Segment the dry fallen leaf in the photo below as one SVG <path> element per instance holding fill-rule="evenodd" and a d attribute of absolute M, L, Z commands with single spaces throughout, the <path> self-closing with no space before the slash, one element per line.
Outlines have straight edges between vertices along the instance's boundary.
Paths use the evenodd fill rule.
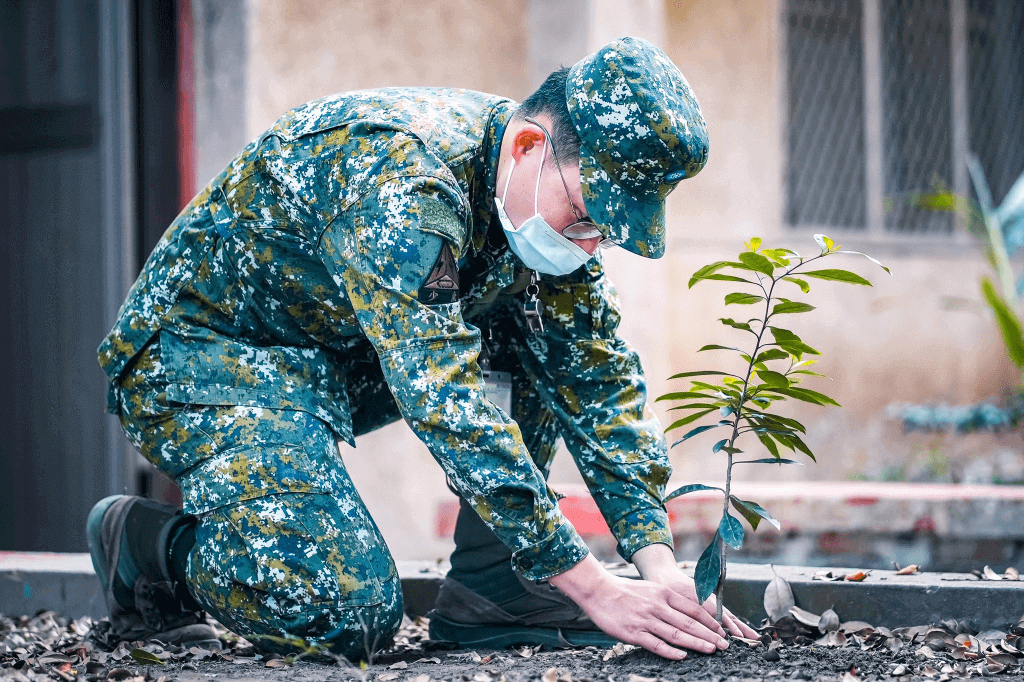
<path fill-rule="evenodd" d="M 380 682 L 390 682 L 399 678 L 400 674 L 396 672 L 391 672 L 387 673 L 378 674 L 374 679 Z"/>
<path fill-rule="evenodd" d="M 863 571 L 858 571 L 851 574 L 846 575 L 845 578 L 846 581 L 861 582 L 866 578 L 868 574 Z"/>
<path fill-rule="evenodd" d="M 433 678 L 432 678 L 427 674 L 423 674 L 416 676 L 409 679 L 409 682 L 433 682 Z"/>
<path fill-rule="evenodd" d="M 906 665 L 900 664 L 889 674 L 892 676 L 901 676 L 907 674 L 907 669 Z"/>
<path fill-rule="evenodd" d="M 1017 569 L 1011 566 L 1004 571 L 1003 578 L 1007 580 L 1020 580 L 1020 575 Z"/>
<path fill-rule="evenodd" d="M 646 677 L 638 676 L 640 675 L 630 674 L 626 682 L 659 682 L 660 678 Z"/>
<path fill-rule="evenodd" d="M 919 565 L 915 564 L 911 564 L 895 572 L 898 575 L 911 575 L 919 572 Z"/>
<path fill-rule="evenodd" d="M 1004 579 L 986 564 L 983 570 L 983 575 L 985 579 L 989 580 L 998 581 Z"/>
<path fill-rule="evenodd" d="M 388 666 L 389 669 L 394 670 L 405 669 L 408 667 L 408 663 L 405 661 L 398 661 Z"/>
<path fill-rule="evenodd" d="M 278 658 L 276 659 L 269 660 L 265 662 L 265 667 L 270 668 L 284 668 L 288 666 L 288 663 L 282 658 Z"/>
<path fill-rule="evenodd" d="M 785 579 L 777 575 L 768 583 L 764 594 L 763 603 L 765 611 L 771 622 L 775 622 L 789 614 L 795 603 L 790 585 Z"/>
<path fill-rule="evenodd" d="M 542 674 L 541 678 L 542 682 L 557 682 L 558 677 L 558 673 L 557 668 L 551 667 Z"/>
<path fill-rule="evenodd" d="M 840 626 L 840 620 L 837 613 L 832 609 L 830 608 L 821 615 L 817 626 L 820 632 L 824 633 L 838 630 Z"/>
<path fill-rule="evenodd" d="M 795 606 L 790 608 L 789 613 L 798 621 L 803 624 L 813 628 L 817 628 L 820 622 L 821 617 L 808 611 Z"/>

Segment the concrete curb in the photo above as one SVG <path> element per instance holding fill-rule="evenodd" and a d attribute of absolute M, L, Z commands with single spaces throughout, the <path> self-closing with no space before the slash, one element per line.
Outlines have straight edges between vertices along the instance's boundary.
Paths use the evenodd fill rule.
<path fill-rule="evenodd" d="M 926 624 L 949 618 L 972 620 L 981 627 L 1017 622 L 1024 614 L 1024 581 L 982 581 L 969 574 L 938 573 L 898 576 L 892 571 L 872 571 L 863 582 L 838 582 L 813 580 L 814 574 L 823 569 L 812 567 L 778 566 L 773 569 L 790 583 L 797 605 L 816 614 L 833 607 L 843 621 L 862 620 L 877 626 L 893 627 Z M 11 615 L 34 614 L 42 610 L 55 610 L 69 616 L 103 617 L 107 613 L 88 554 L 63 554 L 0 552 L 0 613 Z M 771 566 L 733 563 L 729 567 L 724 598 L 733 612 L 759 624 L 764 617 L 763 592 L 774 575 Z M 417 561 L 398 561 L 407 612 L 414 617 L 430 611 L 448 565 Z M 616 573 L 634 578 L 637 574 L 631 566 L 613 567 Z M 852 573 L 857 569 L 831 569 L 833 574 Z"/>

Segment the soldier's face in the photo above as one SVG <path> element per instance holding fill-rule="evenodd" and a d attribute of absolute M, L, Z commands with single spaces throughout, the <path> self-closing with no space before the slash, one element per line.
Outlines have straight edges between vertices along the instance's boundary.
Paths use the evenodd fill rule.
<path fill-rule="evenodd" d="M 554 230 L 560 233 L 568 226 L 588 215 L 583 200 L 577 162 L 570 164 L 561 164 L 561 176 L 552 155 L 550 144 L 545 144 L 545 134 L 536 126 L 524 122 L 519 131 L 513 131 L 513 140 L 508 161 L 503 153 L 500 163 L 497 186 L 503 187 L 512 167 L 511 158 L 515 158 L 515 165 L 505 202 L 506 212 L 516 229 L 538 211 Z M 590 255 L 597 249 L 601 237 L 586 238 L 571 240 Z M 540 176 L 538 187 L 538 172 Z"/>

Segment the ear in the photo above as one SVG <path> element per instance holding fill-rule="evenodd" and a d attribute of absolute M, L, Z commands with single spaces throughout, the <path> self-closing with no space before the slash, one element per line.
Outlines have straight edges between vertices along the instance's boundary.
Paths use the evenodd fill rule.
<path fill-rule="evenodd" d="M 541 144 L 544 140 L 544 134 L 537 126 L 527 123 L 516 133 L 513 139 L 512 152 L 514 158 L 517 164 L 521 162 L 524 155 L 536 149 L 539 150 Z"/>

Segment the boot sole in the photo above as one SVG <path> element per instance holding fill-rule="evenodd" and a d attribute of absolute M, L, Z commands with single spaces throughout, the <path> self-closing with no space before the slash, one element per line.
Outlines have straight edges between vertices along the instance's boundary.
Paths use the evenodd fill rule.
<path fill-rule="evenodd" d="M 512 646 L 532 646 L 545 645 L 554 648 L 570 648 L 592 646 L 609 649 L 620 641 L 598 630 L 575 630 L 559 628 L 465 624 L 452 621 L 435 612 L 430 612 L 429 616 L 429 635 L 432 640 L 453 642 L 464 648 L 503 649 Z"/>

